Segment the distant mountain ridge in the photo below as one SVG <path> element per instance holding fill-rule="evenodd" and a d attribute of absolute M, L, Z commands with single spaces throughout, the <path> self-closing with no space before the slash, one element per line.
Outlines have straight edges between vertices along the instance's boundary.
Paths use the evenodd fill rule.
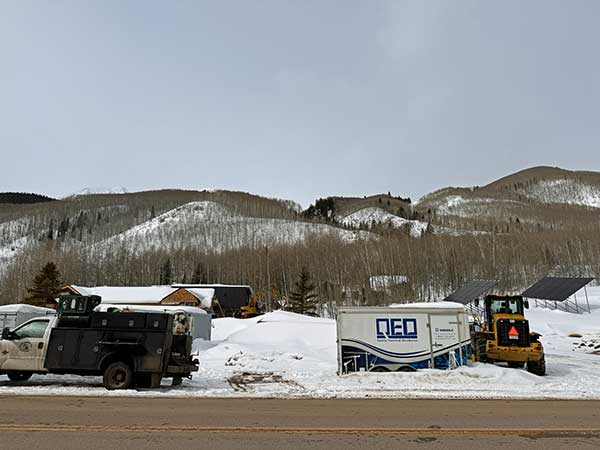
<path fill-rule="evenodd" d="M 41 203 L 55 201 L 53 198 L 43 195 L 32 193 L 10 192 L 2 192 L 0 195 L 0 204 L 28 204 Z"/>

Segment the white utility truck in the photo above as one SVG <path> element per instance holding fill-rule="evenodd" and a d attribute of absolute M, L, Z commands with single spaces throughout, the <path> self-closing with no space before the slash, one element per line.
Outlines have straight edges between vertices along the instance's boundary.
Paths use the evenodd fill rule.
<path fill-rule="evenodd" d="M 13 329 L 3 328 L 0 343 L 0 375 L 7 375 L 12 382 L 26 381 L 34 374 L 73 374 L 85 376 L 103 376 L 103 383 L 107 389 L 127 389 L 133 387 L 158 388 L 163 378 L 172 378 L 174 386 L 180 384 L 182 380 L 198 370 L 198 362 L 191 357 L 192 338 L 185 330 L 179 331 L 174 325 L 174 314 L 143 312 L 97 312 L 92 310 L 102 301 L 99 296 L 67 296 L 60 299 L 58 315 L 34 318 Z"/>
<path fill-rule="evenodd" d="M 463 305 L 451 302 L 439 302 L 437 303 L 418 303 L 395 305 L 387 307 L 347 307 L 338 309 L 337 323 L 338 374 L 366 371 L 375 372 L 412 371 L 422 368 L 435 368 L 446 369 L 469 364 L 472 356 L 468 316 Z"/>

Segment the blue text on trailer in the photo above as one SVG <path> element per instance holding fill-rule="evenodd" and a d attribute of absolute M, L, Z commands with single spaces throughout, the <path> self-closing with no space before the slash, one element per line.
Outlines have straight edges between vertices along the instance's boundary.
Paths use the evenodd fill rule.
<path fill-rule="evenodd" d="M 402 339 L 417 339 L 417 319 L 413 318 L 376 318 L 376 334 L 378 340 L 385 339 L 391 340 Z"/>

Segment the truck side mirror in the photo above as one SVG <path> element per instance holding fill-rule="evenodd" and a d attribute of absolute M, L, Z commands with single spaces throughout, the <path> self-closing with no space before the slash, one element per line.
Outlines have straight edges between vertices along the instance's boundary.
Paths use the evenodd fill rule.
<path fill-rule="evenodd" d="M 525 309 L 529 309 L 529 304 L 528 300 L 524 300 L 524 305 Z"/>
<path fill-rule="evenodd" d="M 10 328 L 6 327 L 7 328 L 3 328 L 1 338 L 3 340 L 10 340 L 11 335 Z"/>
<path fill-rule="evenodd" d="M 476 307 L 480 306 L 479 305 L 479 298 L 476 298 L 474 301 L 475 308 Z"/>

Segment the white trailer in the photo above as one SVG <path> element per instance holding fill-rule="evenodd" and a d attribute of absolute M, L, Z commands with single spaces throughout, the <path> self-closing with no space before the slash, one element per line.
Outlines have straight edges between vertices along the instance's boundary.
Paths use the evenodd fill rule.
<path fill-rule="evenodd" d="M 347 307 L 338 309 L 337 327 L 338 374 L 363 371 L 385 372 L 392 371 L 411 371 L 421 368 L 435 368 L 446 369 L 469 364 L 471 360 L 471 345 L 468 316 L 463 305 L 451 302 L 419 303 L 396 305 L 385 307 Z"/>

